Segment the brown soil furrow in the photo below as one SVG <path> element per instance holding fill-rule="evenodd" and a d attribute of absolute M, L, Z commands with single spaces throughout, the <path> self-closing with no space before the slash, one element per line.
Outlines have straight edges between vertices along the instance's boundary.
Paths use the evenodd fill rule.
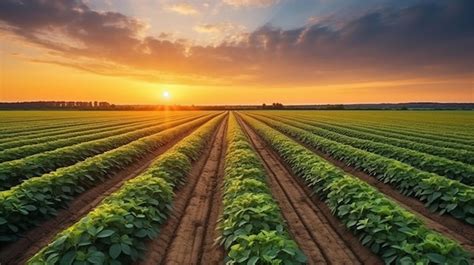
<path fill-rule="evenodd" d="M 380 181 L 375 177 L 369 175 L 363 171 L 357 169 L 342 162 L 319 150 L 305 144 L 291 137 L 295 141 L 304 146 L 333 165 L 341 169 L 347 173 L 360 179 L 369 184 L 394 201 L 404 208 L 418 216 L 424 222 L 427 227 L 444 235 L 458 242 L 467 250 L 472 253 L 474 253 L 474 227 L 448 215 L 441 215 L 429 211 L 424 205 L 424 204 L 415 198 L 403 195 L 390 185 Z"/>
<path fill-rule="evenodd" d="M 212 203 L 213 203 L 211 211 L 208 211 L 208 215 L 207 218 L 209 226 L 204 236 L 203 246 L 203 250 L 202 254 L 199 259 L 201 264 L 219 264 L 223 263 L 224 257 L 224 251 L 223 247 L 218 244 L 217 238 L 221 236 L 221 231 L 217 227 L 219 218 L 222 214 L 223 210 L 222 199 L 222 192 L 223 180 L 225 165 L 225 153 L 227 149 L 225 138 L 221 147 L 222 153 L 221 155 L 219 168 L 218 177 L 214 178 L 212 183 L 210 184 L 214 186 L 214 192 L 211 199 Z M 224 139 L 227 134 L 227 125 L 226 127 L 226 131 L 224 134 Z"/>
<path fill-rule="evenodd" d="M 214 244 L 214 240 L 219 236 L 217 229 L 217 219 L 221 210 L 221 194 L 218 189 L 221 185 L 224 169 L 223 164 L 225 152 L 225 139 L 227 128 L 227 120 L 224 120 L 216 132 L 212 142 L 206 149 L 203 156 L 195 163 L 185 185 L 176 192 L 173 204 L 173 213 L 162 227 L 158 238 L 150 242 L 146 256 L 139 264 L 222 264 L 224 257 L 224 252 L 223 248 Z"/>
<path fill-rule="evenodd" d="M 290 232 L 293 236 L 302 250 L 307 255 L 309 264 L 381 264 L 380 260 L 366 248 L 362 246 L 354 236 L 349 231 L 345 230 L 341 223 L 332 215 L 327 207 L 320 201 L 316 198 L 311 198 L 310 191 L 304 188 L 298 180 L 290 172 L 280 160 L 276 154 L 271 151 L 254 131 L 242 121 L 240 122 L 250 139 L 255 149 L 262 159 L 265 167 L 268 174 L 272 192 L 280 206 L 284 217 L 287 221 Z"/>
<path fill-rule="evenodd" d="M 185 132 L 171 142 L 169 142 L 152 153 L 146 156 L 126 169 L 112 176 L 104 182 L 88 190 L 77 197 L 70 203 L 67 209 L 63 209 L 58 212 L 57 216 L 42 223 L 40 226 L 36 227 L 24 234 L 22 238 L 15 242 L 4 247 L 0 251 L 0 264 L 23 264 L 32 256 L 44 247 L 61 231 L 75 223 L 94 208 L 106 197 L 120 188 L 125 181 L 137 176 L 141 173 L 155 160 L 157 156 L 161 155 L 186 136 L 192 133 L 198 126 Z"/>

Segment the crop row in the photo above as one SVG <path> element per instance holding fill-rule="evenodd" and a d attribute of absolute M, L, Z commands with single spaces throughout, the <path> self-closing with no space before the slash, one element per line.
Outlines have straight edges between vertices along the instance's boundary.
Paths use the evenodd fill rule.
<path fill-rule="evenodd" d="M 286 230 L 285 225 L 278 206 L 274 200 L 266 183 L 265 171 L 258 157 L 237 122 L 235 116 L 231 115 L 229 121 L 227 137 L 227 149 L 225 159 L 224 191 L 223 201 L 224 209 L 220 224 L 222 231 L 221 241 L 228 253 L 227 264 L 304 264 L 306 258 L 296 244 L 290 237 Z"/>
<path fill-rule="evenodd" d="M 0 127 L 8 129 L 8 128 L 12 128 L 28 126 L 33 126 L 44 123 L 49 123 L 58 121 L 59 122 L 70 119 L 70 117 L 48 117 L 48 115 L 44 115 L 45 113 L 39 116 L 35 115 L 31 115 L 27 112 L 23 113 L 22 117 L 16 116 L 14 112 L 12 113 L 4 112 L 0 114 Z"/>
<path fill-rule="evenodd" d="M 389 183 L 398 189 L 402 194 L 415 197 L 421 201 L 425 202 L 425 206 L 431 211 L 443 214 L 448 213 L 454 217 L 470 224 L 474 224 L 474 189 L 458 181 L 452 180 L 435 174 L 422 171 L 401 162 L 330 140 L 324 138 L 313 134 L 309 132 L 275 120 L 259 117 L 258 119 L 263 121 L 272 127 L 286 134 L 311 147 L 322 151 L 350 166 L 352 166 L 374 176 L 385 183 Z"/>
<path fill-rule="evenodd" d="M 468 145 L 472 142 L 472 133 L 469 132 L 469 128 L 463 126 L 463 122 L 459 122 L 453 126 L 445 127 L 445 124 L 437 124 L 429 125 L 425 124 L 429 121 L 423 120 L 416 123 L 408 124 L 403 122 L 399 123 L 394 122 L 393 124 L 385 124 L 375 123 L 370 126 L 373 128 L 380 128 L 381 130 L 395 132 L 401 131 L 401 133 L 411 136 L 415 136 L 423 139 L 426 135 L 429 140 L 430 139 L 437 141 L 452 141 L 463 144 Z"/>
<path fill-rule="evenodd" d="M 406 129 L 421 134 L 426 132 L 432 135 L 441 135 L 448 136 L 453 135 L 462 137 L 467 135 L 471 135 L 472 127 L 469 122 L 472 118 L 468 111 L 460 112 L 419 111 L 409 111 L 405 112 L 395 111 L 372 111 L 368 112 L 364 111 L 351 111 L 351 113 L 343 112 L 339 112 L 340 115 L 335 115 L 331 114 L 324 116 L 332 120 L 336 120 L 345 122 L 349 121 L 350 122 L 359 121 L 364 124 L 385 127 L 395 129 Z M 310 116 L 319 115 L 314 112 L 311 113 L 307 112 Z"/>
<path fill-rule="evenodd" d="M 167 122 L 163 119 L 161 120 L 144 122 L 142 123 L 130 125 L 124 125 L 114 128 L 107 128 L 96 131 L 81 132 L 81 135 L 75 136 L 69 136 L 69 137 L 61 135 L 55 137 L 57 138 L 46 142 L 13 148 L 6 150 L 0 151 L 0 163 L 3 162 L 22 158 L 39 153 L 77 144 L 83 143 L 95 140 L 125 134 L 130 132 L 149 128 Z"/>
<path fill-rule="evenodd" d="M 140 139 L 118 148 L 88 159 L 69 167 L 62 168 L 54 172 L 30 179 L 7 191 L 0 192 L 0 235 L 0 241 L 15 241 L 21 233 L 30 229 L 44 220 L 56 215 L 59 209 L 66 207 L 68 203 L 80 194 L 104 181 L 109 177 L 137 161 L 175 138 L 209 119 L 205 117 L 164 131 L 160 133 Z"/>
<path fill-rule="evenodd" d="M 368 124 L 360 120 L 351 120 L 343 122 L 329 119 L 319 119 L 317 120 L 313 117 L 309 117 L 301 115 L 286 115 L 284 117 L 295 118 L 305 122 L 309 121 L 318 124 L 318 126 L 328 126 L 334 128 L 335 125 L 340 128 L 349 129 L 358 132 L 364 132 L 372 135 L 376 135 L 393 138 L 395 140 L 399 140 L 398 144 L 404 144 L 400 147 L 406 147 L 410 146 L 412 147 L 423 148 L 423 150 L 437 152 L 431 154 L 446 154 L 453 157 L 456 161 L 455 157 L 459 157 L 453 154 L 453 150 L 463 150 L 473 152 L 474 150 L 471 144 L 464 142 L 454 142 L 452 136 L 429 135 L 426 133 L 420 134 L 420 132 L 411 133 L 408 127 L 400 127 L 396 129 L 389 127 L 382 121 L 374 125 Z M 429 147 L 437 147 L 441 149 L 432 149 Z M 421 146 L 410 144 L 412 143 L 421 144 Z M 276 115 L 282 117 L 285 115 Z M 440 132 L 436 130 L 437 134 Z"/>
<path fill-rule="evenodd" d="M 3 129 L 0 135 L 0 139 L 1 143 L 6 138 L 22 136 L 28 136 L 32 134 L 49 132 L 62 129 L 65 127 L 79 126 L 86 125 L 96 124 L 97 122 L 110 121 L 109 119 L 104 119 L 96 119 L 92 120 L 88 119 L 82 119 L 71 121 L 70 120 L 65 122 L 53 123 L 54 124 L 49 123 L 42 125 L 34 126 L 30 126 L 14 127 L 10 129 Z"/>
<path fill-rule="evenodd" d="M 13 137 L 8 141 L 0 143 L 0 149 L 6 149 L 35 144 L 48 142 L 66 138 L 75 137 L 108 130 L 118 128 L 122 126 L 131 126 L 135 124 L 147 122 L 148 121 L 157 120 L 157 118 L 149 119 L 144 119 L 129 121 L 125 121 L 127 122 L 116 120 L 114 121 L 102 122 L 98 124 L 90 124 L 82 126 L 72 127 L 74 128 L 67 127 L 52 134 L 47 132 L 46 135 L 38 134 L 33 134 L 29 136 L 17 137 Z"/>
<path fill-rule="evenodd" d="M 403 162 L 424 171 L 432 172 L 442 176 L 457 180 L 468 185 L 474 185 L 474 166 L 427 154 L 404 148 L 398 147 L 384 143 L 375 142 L 371 140 L 361 139 L 320 128 L 290 119 L 269 116 L 270 118 L 284 121 L 284 123 L 300 128 L 325 138 L 331 140 L 357 148 L 364 150 Z M 388 142 L 389 138 L 385 141 Z"/>
<path fill-rule="evenodd" d="M 372 125 L 365 125 L 354 122 L 349 124 L 356 129 L 359 130 L 392 137 L 405 140 L 427 144 L 428 145 L 454 149 L 461 149 L 470 151 L 474 150 L 472 146 L 472 140 L 455 137 L 455 131 L 451 131 L 448 133 L 441 133 L 439 127 L 432 128 L 431 131 L 425 131 L 421 132 L 417 127 L 405 127 L 407 126 L 392 128 L 382 124 Z M 344 124 L 338 124 L 344 127 Z"/>
<path fill-rule="evenodd" d="M 199 128 L 161 156 L 157 158 L 147 170 L 139 176 L 126 182 L 120 189 L 103 200 L 101 204 L 79 221 L 56 236 L 52 243 L 45 247 L 28 261 L 29 264 L 131 264 L 139 258 L 146 249 L 145 240 L 155 238 L 159 232 L 159 227 L 163 224 L 170 212 L 173 198 L 173 189 L 185 180 L 192 167 L 192 163 L 200 157 L 205 146 L 211 139 L 214 131 L 222 120 L 223 115 L 220 115 Z"/>
<path fill-rule="evenodd" d="M 60 122 L 52 121 L 38 128 L 33 128 L 39 126 L 13 127 L 13 129 L 18 132 L 10 132 L 9 134 L 7 129 L 0 129 L 0 145 L 7 142 L 18 141 L 62 134 L 67 133 L 76 132 L 88 127 L 99 126 L 121 122 L 135 122 L 151 120 L 158 118 L 163 115 L 151 115 L 129 116 L 124 114 L 117 117 L 101 114 L 100 118 L 96 116 L 89 118 L 82 113 L 79 117 L 72 115 L 66 122 L 58 121 Z M 183 112 L 184 115 L 189 114 L 189 112 Z M 176 115 L 182 115 L 181 113 Z"/>
<path fill-rule="evenodd" d="M 474 164 L 474 152 L 470 151 L 462 145 L 455 147 L 458 149 L 442 147 L 445 142 L 436 142 L 432 144 L 427 144 L 418 142 L 417 139 L 412 139 L 408 137 L 411 140 L 399 139 L 396 135 L 384 133 L 379 133 L 369 130 L 345 124 L 346 125 L 335 125 L 298 118 L 294 118 L 292 119 L 312 125 L 348 136 L 384 143 L 417 151 L 450 159 L 470 164 Z"/>
<path fill-rule="evenodd" d="M 370 131 L 374 131 L 379 134 L 385 134 L 402 139 L 419 142 L 435 146 L 458 149 L 460 148 L 466 150 L 473 151 L 472 145 L 472 141 L 463 137 L 454 136 L 455 132 L 451 131 L 447 134 L 442 133 L 440 127 L 434 127 L 430 129 L 426 129 L 422 132 L 420 132 L 420 126 L 398 125 L 377 124 L 369 125 L 364 124 L 362 125 L 356 125 L 358 122 L 353 121 L 348 124 L 354 124 L 359 129 Z"/>
<path fill-rule="evenodd" d="M 156 114 L 125 112 L 109 112 L 105 113 L 101 112 L 90 112 L 72 111 L 62 112 L 62 116 L 56 115 L 60 112 L 37 111 L 39 112 L 18 112 L 19 115 L 15 120 L 13 116 L 16 114 L 7 112 L 0 113 L 0 126 L 1 130 L 0 135 L 21 133 L 26 132 L 35 132 L 52 128 L 59 128 L 67 126 L 73 126 L 77 124 L 91 123 L 95 123 L 97 124 L 102 122 L 122 120 L 122 121 L 129 120 L 129 121 L 149 118 L 156 117 Z"/>
<path fill-rule="evenodd" d="M 0 163 L 0 190 L 5 190 L 21 182 L 22 180 L 41 175 L 59 168 L 71 165 L 90 157 L 118 147 L 144 137 L 157 133 L 174 126 L 188 122 L 196 117 L 175 120 L 158 125 L 124 134 L 77 144 L 41 153 L 16 160 Z"/>
<path fill-rule="evenodd" d="M 111 127 L 99 130 L 89 131 L 85 133 L 81 132 L 79 136 L 73 136 L 59 135 L 47 142 L 18 147 L 5 150 L 0 152 L 0 163 L 3 162 L 23 158 L 32 155 L 60 148 L 74 145 L 114 136 L 120 135 L 144 129 L 148 129 L 154 126 L 164 124 L 168 119 L 163 118 L 161 119 L 138 123 L 139 124 L 124 125 L 116 127 Z"/>
<path fill-rule="evenodd" d="M 274 151 L 278 154 L 297 176 L 303 179 L 308 186 L 325 201 L 332 211 L 344 224 L 348 229 L 358 236 L 362 244 L 368 247 L 375 253 L 382 257 L 387 264 L 469 264 L 469 254 L 459 246 L 459 244 L 437 233 L 430 230 L 413 214 L 407 211 L 388 199 L 368 184 L 343 172 L 288 137 L 259 121 L 246 115 L 244 118 Z"/>
<path fill-rule="evenodd" d="M 291 117 L 304 117 L 308 119 L 315 120 L 331 124 L 345 125 L 349 124 L 352 126 L 377 133 L 386 133 L 390 134 L 394 137 L 398 137 L 410 140 L 420 141 L 429 144 L 434 144 L 439 143 L 441 147 L 445 144 L 452 148 L 458 148 L 459 144 L 464 147 L 472 147 L 472 134 L 468 133 L 469 132 L 462 133 L 461 123 L 454 128 L 448 130 L 438 123 L 436 126 L 426 126 L 427 117 L 419 117 L 417 121 L 423 121 L 423 123 L 417 122 L 409 122 L 402 120 L 398 120 L 388 119 L 386 114 L 374 120 L 370 121 L 371 114 L 365 114 L 356 118 L 342 118 L 337 115 L 330 115 L 322 117 L 313 113 L 296 112 L 298 113 L 292 113 Z"/>
<path fill-rule="evenodd" d="M 474 148 L 470 145 L 452 142 L 451 139 L 442 140 L 431 140 L 425 138 L 401 135 L 400 133 L 391 133 L 383 131 L 375 131 L 368 128 L 357 125 L 335 125 L 339 127 L 334 129 L 334 125 L 326 124 L 330 129 L 339 130 L 349 134 L 350 133 L 360 133 L 369 139 L 377 140 L 381 140 L 396 146 L 404 147 L 434 155 L 438 155 L 450 159 L 471 164 L 474 163 L 474 159 L 465 156 L 473 156 Z M 373 136 L 382 136 L 380 139 Z"/>

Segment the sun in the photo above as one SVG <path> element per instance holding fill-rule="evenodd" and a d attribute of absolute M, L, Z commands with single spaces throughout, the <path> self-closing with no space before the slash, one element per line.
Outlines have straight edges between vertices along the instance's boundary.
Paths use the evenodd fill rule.
<path fill-rule="evenodd" d="M 171 97 L 171 93 L 170 95 L 169 91 L 164 91 L 163 94 L 162 94 L 165 99 L 169 99 Z"/>

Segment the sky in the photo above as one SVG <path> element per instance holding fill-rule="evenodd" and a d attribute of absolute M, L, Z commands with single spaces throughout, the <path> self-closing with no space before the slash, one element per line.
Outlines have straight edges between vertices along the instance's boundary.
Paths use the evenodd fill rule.
<path fill-rule="evenodd" d="M 64 100 L 83 101 L 106 101 L 118 104 L 255 104 L 278 102 L 285 104 L 359 103 L 432 101 L 445 102 L 474 102 L 474 1 L 468 0 L 211 0 L 204 1 L 143 0 L 1 0 L 0 8 L 0 101 Z"/>

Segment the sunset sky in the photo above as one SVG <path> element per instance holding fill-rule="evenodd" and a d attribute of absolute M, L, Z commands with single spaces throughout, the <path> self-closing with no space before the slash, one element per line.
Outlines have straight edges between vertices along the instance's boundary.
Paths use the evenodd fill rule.
<path fill-rule="evenodd" d="M 429 1 L 413 0 L 211 0 L 205 1 L 133 0 L 0 0 L 0 101 L 63 100 L 90 101 L 98 100 L 121 104 L 254 104 L 277 102 L 289 104 L 394 102 L 427 101 L 456 102 L 474 102 L 474 0 Z"/>

